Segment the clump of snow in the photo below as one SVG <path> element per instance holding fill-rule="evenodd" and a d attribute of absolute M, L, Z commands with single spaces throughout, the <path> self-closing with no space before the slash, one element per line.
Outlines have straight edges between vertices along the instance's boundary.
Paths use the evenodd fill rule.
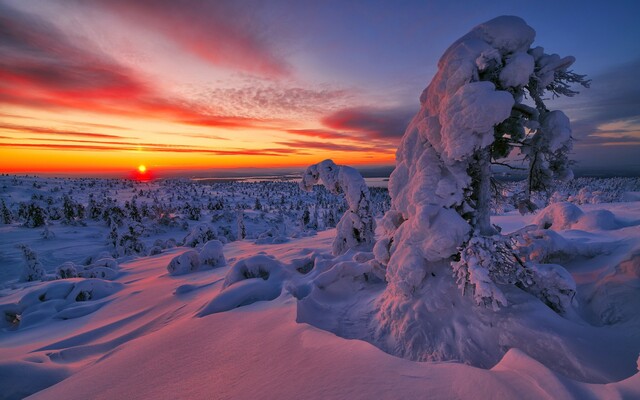
<path fill-rule="evenodd" d="M 512 95 L 504 91 L 497 91 L 493 83 L 484 81 L 466 83 L 452 94 L 446 98 L 439 116 L 440 130 L 440 144 L 443 148 L 441 155 L 446 165 L 469 157 L 475 150 L 488 146 L 494 141 L 494 126 L 509 117 L 514 101 Z"/>
<path fill-rule="evenodd" d="M 21 329 L 41 324 L 51 319 L 68 319 L 77 318 L 93 312 L 100 308 L 104 303 L 95 301 L 108 297 L 122 288 L 122 284 L 96 279 L 71 279 L 47 282 L 33 288 L 16 303 L 10 303 L 0 304 L 0 328 Z"/>
<path fill-rule="evenodd" d="M 211 300 L 197 315 L 202 316 L 225 311 L 260 301 L 266 301 L 275 299 L 281 294 L 284 281 L 289 274 L 282 263 L 271 257 L 264 255 L 256 255 L 239 261 L 230 268 L 225 278 L 222 291 Z"/>
<path fill-rule="evenodd" d="M 333 255 L 339 255 L 345 253 L 348 249 L 357 248 L 370 249 L 374 242 L 375 228 L 375 220 L 373 216 L 369 190 L 363 178 L 356 169 L 346 166 L 337 165 L 331 160 L 325 160 L 319 163 L 309 166 L 303 175 L 300 187 L 308 192 L 320 181 L 332 193 L 344 193 L 349 208 L 344 214 L 336 226 L 336 237 L 333 243 Z"/>
<path fill-rule="evenodd" d="M 584 213 L 579 219 L 579 220 L 572 225 L 572 229 L 578 229 L 587 231 L 610 230 L 614 230 L 624 226 L 611 211 L 605 210 L 594 210 Z"/>
<path fill-rule="evenodd" d="M 543 229 L 550 229 L 559 230 L 570 229 L 572 225 L 580 219 L 584 213 L 578 206 L 567 202 L 558 202 L 550 205 L 537 214 L 533 222 L 539 227 Z"/>
<path fill-rule="evenodd" d="M 201 262 L 198 251 L 194 250 L 190 250 L 173 258 L 170 262 L 167 268 L 169 275 L 180 275 L 189 273 L 197 271 L 201 267 Z"/>
<path fill-rule="evenodd" d="M 528 83 L 530 76 L 534 71 L 535 63 L 533 57 L 529 54 L 525 52 L 517 52 L 506 58 L 506 64 L 500 73 L 499 77 L 500 81 L 504 87 L 514 87 L 523 86 Z"/>
<path fill-rule="evenodd" d="M 200 251 L 199 256 L 200 260 L 202 264 L 213 268 L 221 267 L 226 265 L 226 261 L 225 257 L 223 253 L 223 243 L 217 240 L 212 240 L 205 243 L 205 244 Z"/>
<path fill-rule="evenodd" d="M 173 258 L 168 265 L 167 268 L 169 275 L 181 275 L 203 270 L 222 267 L 226 265 L 226 259 L 223 252 L 223 243 L 217 240 L 210 240 L 199 250 L 189 250 Z"/>
<path fill-rule="evenodd" d="M 571 203 L 565 202 L 552 203 L 552 204 L 540 211 L 534 220 L 534 224 L 543 229 L 563 230 L 570 229 L 578 229 L 587 231 L 608 230 L 618 229 L 626 225 L 618 220 L 612 212 L 607 210 L 593 210 L 585 213 L 577 206 Z"/>
<path fill-rule="evenodd" d="M 96 278 L 108 280 L 114 280 L 118 275 L 119 265 L 115 259 L 109 256 L 103 256 L 89 265 L 76 265 L 75 263 L 68 261 L 56 268 L 56 279 L 65 279 L 78 277 L 87 278 Z"/>
<path fill-rule="evenodd" d="M 282 263 L 272 257 L 265 255 L 259 255 L 240 260 L 231 268 L 229 270 L 225 277 L 223 289 L 243 280 L 260 278 L 259 279 L 267 280 L 272 279 L 280 281 L 282 280 L 284 272 L 284 267 Z"/>

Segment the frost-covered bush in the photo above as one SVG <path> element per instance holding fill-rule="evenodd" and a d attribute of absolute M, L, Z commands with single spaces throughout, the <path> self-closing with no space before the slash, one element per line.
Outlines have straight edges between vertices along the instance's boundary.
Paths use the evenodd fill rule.
<path fill-rule="evenodd" d="M 369 190 L 363 178 L 358 171 L 350 167 L 337 165 L 331 160 L 325 160 L 319 163 L 309 166 L 304 174 L 300 185 L 302 189 L 309 191 L 320 181 L 332 193 L 344 193 L 349 207 L 338 223 L 336 229 L 336 237 L 333 243 L 333 255 L 341 255 L 349 249 L 360 247 L 370 247 L 374 244 L 375 222 L 372 212 Z"/>
<path fill-rule="evenodd" d="M 512 237 L 497 235 L 493 237 L 486 237 L 475 235 L 460 252 L 460 260 L 451 264 L 459 286 L 463 293 L 470 288 L 472 292 L 477 305 L 491 306 L 495 312 L 502 306 L 507 306 L 508 302 L 500 286 L 505 285 L 514 285 L 534 295 L 557 312 L 564 313 L 570 306 L 576 291 L 576 285 L 570 274 L 561 265 L 543 264 L 520 258 L 522 250 Z M 543 257 L 539 254 L 535 255 L 541 249 L 533 249 L 529 255 L 541 262 L 548 254 Z"/>
<path fill-rule="evenodd" d="M 56 279 L 65 279 L 78 277 L 87 278 L 94 278 L 108 280 L 113 280 L 118 276 L 119 266 L 117 261 L 113 258 L 109 256 L 102 255 L 88 265 L 78 265 L 72 262 L 68 261 L 56 268 Z"/>
<path fill-rule="evenodd" d="M 226 261 L 225 257 L 223 253 L 223 243 L 217 240 L 212 240 L 204 244 L 199 254 L 200 260 L 202 264 L 213 268 L 221 267 L 226 265 Z"/>
<path fill-rule="evenodd" d="M 190 247 L 196 247 L 201 244 L 203 244 L 211 240 L 217 240 L 217 234 L 213 231 L 209 225 L 205 224 L 200 224 L 195 226 L 183 240 L 183 245 Z"/>
<path fill-rule="evenodd" d="M 122 283 L 109 282 L 98 279 L 76 279 L 47 282 L 32 289 L 16 303 L 0 304 L 0 329 L 21 329 L 40 324 L 52 319 L 67 320 L 87 315 L 99 309 L 104 303 L 99 301 L 121 289 Z"/>
<path fill-rule="evenodd" d="M 197 271 L 201 265 L 201 261 L 198 252 L 195 250 L 190 250 L 177 256 L 172 259 L 167 267 L 167 269 L 170 275 L 180 275 L 189 273 Z"/>
<path fill-rule="evenodd" d="M 601 230 L 613 230 L 623 227 L 625 224 L 618 220 L 612 212 L 607 210 L 595 210 L 584 213 L 578 206 L 571 203 L 565 202 L 553 203 L 544 209 L 540 211 L 533 221 L 539 228 L 556 230 L 577 229 L 588 231 Z"/>
<path fill-rule="evenodd" d="M 63 279 L 74 278 L 78 276 L 78 272 L 75 263 L 71 262 L 66 262 L 56 268 L 56 277 L 60 279 Z"/>
<path fill-rule="evenodd" d="M 566 202 L 561 202 L 557 203 L 553 203 L 539 212 L 536 216 L 533 222 L 539 227 L 545 229 L 553 228 L 555 230 L 570 229 L 572 225 L 580 219 L 584 213 L 580 208 L 573 204 Z"/>
<path fill-rule="evenodd" d="M 22 251 L 25 263 L 21 279 L 28 282 L 31 281 L 43 280 L 46 276 L 46 272 L 44 268 L 38 259 L 37 255 L 28 245 L 21 244 L 17 247 Z"/>

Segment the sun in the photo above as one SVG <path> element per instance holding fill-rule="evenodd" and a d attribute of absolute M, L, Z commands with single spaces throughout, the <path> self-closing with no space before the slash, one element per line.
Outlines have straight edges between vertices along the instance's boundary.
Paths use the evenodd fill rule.
<path fill-rule="evenodd" d="M 146 166 L 144 165 L 139 165 L 138 167 L 138 171 L 141 173 L 145 173 L 147 170 Z"/>

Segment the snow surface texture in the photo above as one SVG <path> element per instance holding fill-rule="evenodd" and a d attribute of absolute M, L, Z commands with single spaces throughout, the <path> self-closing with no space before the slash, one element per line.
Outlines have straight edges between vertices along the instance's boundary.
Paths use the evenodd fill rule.
<path fill-rule="evenodd" d="M 620 229 L 585 231 L 572 225 L 568 231 L 534 224 L 535 216 L 520 216 L 516 211 L 492 219 L 523 242 L 518 245 L 530 250 L 525 261 L 564 265 L 574 278 L 580 315 L 562 317 L 533 296 L 517 288 L 497 286 L 517 306 L 500 308 L 498 318 L 491 308 L 480 308 L 479 314 L 453 312 L 446 302 L 462 300 L 466 311 L 475 307 L 472 295 L 461 298 L 457 286 L 429 278 L 430 289 L 440 294 L 429 301 L 434 313 L 425 316 L 446 344 L 452 335 L 472 327 L 482 350 L 470 346 L 469 359 L 483 369 L 460 363 L 418 363 L 392 356 L 357 338 L 364 338 L 378 345 L 369 335 L 372 306 L 385 290 L 384 269 L 370 252 L 350 250 L 337 258 L 330 254 L 335 231 L 330 229 L 313 236 L 292 238 L 285 244 L 260 244 L 247 240 L 232 241 L 222 247 L 228 265 L 173 277 L 165 272 L 170 261 L 184 252 L 196 251 L 202 263 L 209 249 L 172 246 L 168 233 L 159 231 L 144 240 L 161 248 L 159 255 L 119 257 L 115 280 L 77 278 L 23 282 L 16 275 L 0 285 L 0 398 L 17 399 L 33 394 L 35 399 L 138 398 L 176 399 L 334 398 L 373 399 L 421 398 L 616 399 L 640 398 L 640 375 L 636 375 L 640 323 L 640 202 L 580 205 L 582 216 L 603 209 L 614 215 Z M 89 249 L 96 254 L 73 264 L 81 269 L 107 257 L 91 241 L 101 242 L 110 228 L 103 226 L 100 236 L 92 225 L 64 228 L 52 223 L 56 238 L 40 239 L 39 230 L 17 223 L 0 226 L 0 254 L 16 253 L 15 241 L 26 242 L 37 254 L 51 279 L 61 261 L 52 262 L 44 246 L 57 246 L 61 260 Z M 9 177 L 0 179 L 19 198 L 31 198 L 32 184 L 11 186 Z M 609 199 L 609 190 L 618 193 L 618 185 L 602 181 L 593 188 Z M 246 186 L 228 184 L 219 195 L 229 197 Z M 167 182 L 162 191 L 183 192 L 183 184 Z M 60 184 L 65 192 L 78 183 L 67 179 Z M 551 269 L 542 271 L 550 280 L 560 276 Z M 54 180 L 39 179 L 38 185 L 51 185 Z M 221 245 L 210 248 L 214 260 Z M 576 197 L 578 189 L 564 194 Z M 184 232 L 179 226 L 171 235 Z"/>
<path fill-rule="evenodd" d="M 560 111 L 545 112 L 537 122 L 538 111 L 522 103 L 523 86 L 532 81 L 544 89 L 553 83 L 556 72 L 565 70 L 574 60 L 545 54 L 541 48 L 530 49 L 536 32 L 519 17 L 502 16 L 477 26 L 447 49 L 438 64 L 438 72 L 421 96 L 421 109 L 408 126 L 397 152 L 397 165 L 390 178 L 389 187 L 392 204 L 382 221 L 383 237 L 375 244 L 374 253 L 378 261 L 386 265 L 388 286 L 379 303 L 380 309 L 371 327 L 377 332 L 376 343 L 391 353 L 418 360 L 457 360 L 485 366 L 505 352 L 497 342 L 491 343 L 493 321 L 487 320 L 468 298 L 451 290 L 453 268 L 462 292 L 474 291 L 475 303 L 489 305 L 494 311 L 510 303 L 500 286 L 506 284 L 517 285 L 546 301 L 550 298 L 534 288 L 546 283 L 559 285 L 555 292 L 560 298 L 548 301 L 549 306 L 564 312 L 574 294 L 570 275 L 559 266 L 524 266 L 512 250 L 507 238 L 489 238 L 496 233 L 489 221 L 490 187 L 490 146 L 498 136 L 497 125 L 511 117 L 515 109 L 531 117 L 528 128 L 536 130 L 534 136 L 525 139 L 532 145 L 526 154 L 541 186 L 553 170 L 546 155 L 559 154 L 570 145 L 570 129 L 567 117 Z M 509 133 L 512 137 L 525 131 L 519 118 Z M 458 314 L 466 323 L 455 322 Z M 447 313 L 453 314 L 452 319 L 442 317 Z M 502 271 L 497 266 L 512 265 Z M 459 253 L 460 261 L 451 259 Z M 499 71 L 497 79 L 490 75 Z"/>
<path fill-rule="evenodd" d="M 349 208 L 340 220 L 336 228 L 337 233 L 333 245 L 333 255 L 341 255 L 349 249 L 359 248 L 364 249 L 370 249 L 374 242 L 375 220 L 372 211 L 369 189 L 360 173 L 352 167 L 337 165 L 331 160 L 325 160 L 319 163 L 309 166 L 303 175 L 300 185 L 302 189 L 309 191 L 320 181 L 332 193 L 344 193 Z"/>

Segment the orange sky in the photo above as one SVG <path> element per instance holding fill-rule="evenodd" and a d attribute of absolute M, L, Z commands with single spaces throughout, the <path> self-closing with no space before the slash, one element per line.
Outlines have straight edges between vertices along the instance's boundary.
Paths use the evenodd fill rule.
<path fill-rule="evenodd" d="M 394 150 L 410 116 L 406 111 L 399 118 L 384 107 L 395 107 L 395 99 L 369 101 L 363 91 L 336 83 L 314 82 L 313 71 L 306 76 L 271 43 L 262 39 L 263 32 L 259 22 L 228 24 L 228 14 L 245 14 L 230 3 L 194 5 L 194 9 L 175 8 L 171 2 L 155 5 L 117 1 L 98 1 L 92 4 L 55 2 L 32 4 L 0 1 L 0 23 L 7 32 L 0 36 L 3 59 L 0 72 L 0 172 L 21 173 L 125 174 L 143 164 L 160 177 L 164 171 L 255 167 L 259 168 L 305 166 L 329 157 L 339 163 L 360 164 L 392 164 L 394 159 Z"/>
<path fill-rule="evenodd" d="M 421 2 L 411 3 L 252 1 L 179 2 L 172 0 L 93 0 L 87 3 L 55 0 L 0 1 L 0 173 L 128 174 L 143 163 L 159 177 L 165 172 L 233 168 L 302 167 L 329 158 L 344 165 L 393 164 L 395 150 L 412 116 L 419 110 L 419 96 L 435 72 L 439 58 L 450 43 L 474 25 L 501 14 L 520 14 L 543 34 L 554 52 L 577 55 L 576 71 L 593 77 L 592 89 L 558 105 L 571 116 L 576 143 L 574 159 L 597 166 L 619 165 L 628 169 L 639 168 L 640 118 L 638 111 L 637 41 L 628 29 L 638 30 L 634 14 L 602 3 L 608 13 L 569 7 L 577 22 L 597 16 L 598 25 L 607 20 L 607 35 L 602 35 L 589 24 L 568 22 L 561 12 L 551 15 L 536 3 L 506 2 L 472 10 L 466 2 Z"/>

